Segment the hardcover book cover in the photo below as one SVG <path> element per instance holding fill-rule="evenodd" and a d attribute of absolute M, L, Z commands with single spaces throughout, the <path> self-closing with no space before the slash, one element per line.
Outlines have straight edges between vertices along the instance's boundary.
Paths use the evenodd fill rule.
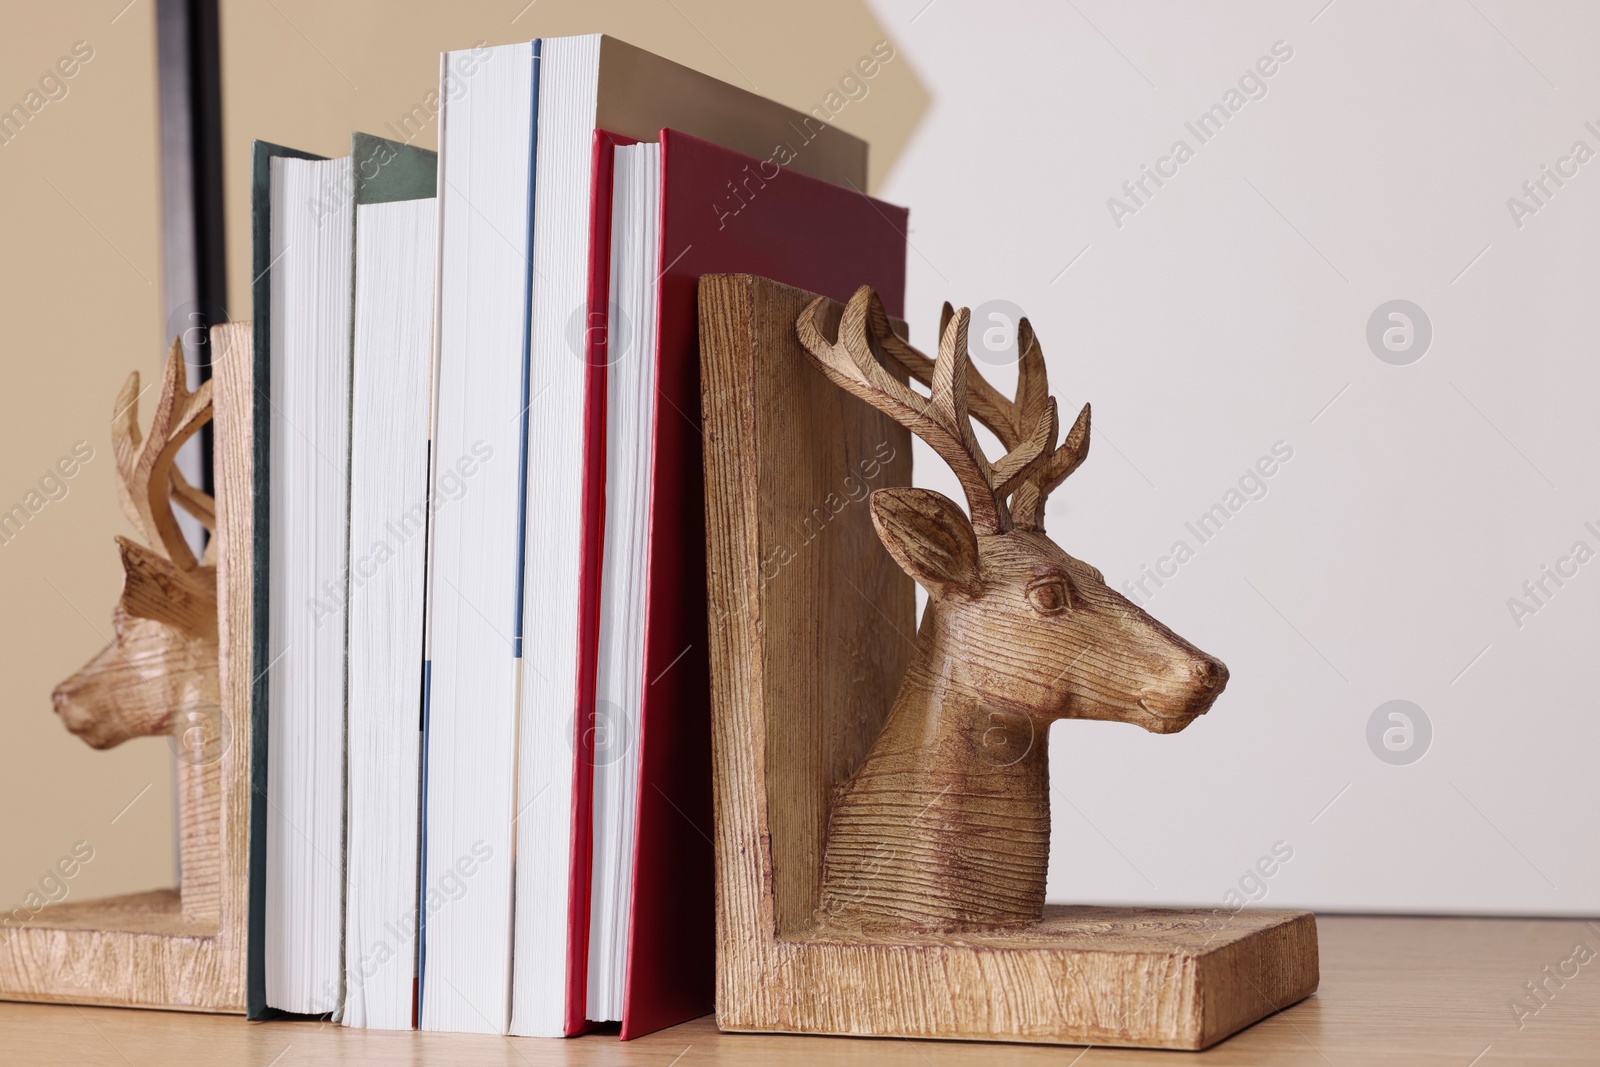
<path fill-rule="evenodd" d="M 592 811 L 596 681 L 599 634 L 599 610 L 605 513 L 606 433 L 606 372 L 610 364 L 607 313 L 610 303 L 612 192 L 615 146 L 636 143 L 634 139 L 596 129 L 593 141 L 587 304 L 589 310 L 583 336 L 586 367 L 584 422 L 583 546 L 580 567 L 580 628 L 577 671 L 578 687 L 575 716 L 572 822 L 566 1033 L 569 1037 L 585 1031 L 589 949 L 593 822 Z"/>
<path fill-rule="evenodd" d="M 252 143 L 251 202 L 253 337 L 254 369 L 252 525 L 253 537 L 251 652 L 251 743 L 249 847 L 249 905 L 247 983 L 247 1018 L 268 1018 L 265 965 L 268 726 L 268 686 L 273 652 L 269 649 L 270 530 L 271 380 L 270 339 L 272 278 L 271 229 L 271 159 L 279 157 L 312 160 L 327 158 L 258 140 Z"/>
<path fill-rule="evenodd" d="M 767 159 L 748 156 L 670 129 L 660 131 L 662 159 L 662 238 L 647 602 L 645 687 L 642 695 L 639 806 L 622 1038 L 636 1037 L 713 1011 L 715 914 L 713 885 L 709 625 L 707 609 L 706 526 L 697 287 L 702 274 L 752 273 L 843 301 L 863 282 L 877 288 L 891 317 L 903 314 L 907 210 L 792 170 L 781 153 Z"/>

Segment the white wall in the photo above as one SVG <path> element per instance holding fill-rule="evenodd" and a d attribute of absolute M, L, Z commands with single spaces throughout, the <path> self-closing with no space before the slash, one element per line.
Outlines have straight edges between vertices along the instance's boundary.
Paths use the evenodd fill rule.
<path fill-rule="evenodd" d="M 1600 483 L 1594 460 L 1600 158 L 1585 165 L 1518 226 L 1506 201 L 1580 142 L 1600 153 L 1600 7 L 1478 0 L 1397 5 L 1365 0 L 1208 4 L 874 0 L 879 17 L 934 99 L 881 194 L 912 207 L 909 305 L 915 341 L 931 347 L 939 301 L 1015 300 L 1038 327 L 1064 412 L 1095 404 L 1092 460 L 1050 501 L 1050 531 L 1120 587 L 1185 539 L 1196 554 L 1146 602 L 1150 612 L 1229 664 L 1233 679 L 1215 709 L 1178 736 L 1153 736 L 1124 725 L 1066 722 L 1054 728 L 1051 900 L 1217 903 L 1280 840 L 1294 853 L 1265 883 L 1265 904 L 1419 912 L 1600 912 L 1600 729 L 1591 664 L 1600 613 L 1600 560 L 1589 562 L 1517 625 L 1507 601 L 1579 541 L 1600 553 Z M 1368 316 L 1394 298 L 1415 302 L 1432 322 L 1432 345 L 1409 366 L 1381 362 L 1366 340 Z M 1423 758 L 1395 766 L 1369 748 L 1368 719 L 1390 699 L 1414 701 L 1433 727 Z M 1294 456 L 1203 546 L 1186 527 L 1281 440 Z M 1278 42 L 1293 53 L 1207 144 L 1186 128 Z M 1195 154 L 1118 226 L 1106 201 L 1181 138 Z M 919 444 L 917 481 L 956 494 L 954 478 Z"/>

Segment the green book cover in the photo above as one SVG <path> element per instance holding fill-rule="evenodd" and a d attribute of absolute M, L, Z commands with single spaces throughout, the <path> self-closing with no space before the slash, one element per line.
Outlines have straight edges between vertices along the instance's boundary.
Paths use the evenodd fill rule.
<path fill-rule="evenodd" d="M 351 135 L 351 151 L 354 179 L 354 204 L 359 205 L 428 198 L 436 196 L 437 178 L 437 152 L 368 134 L 356 132 Z"/>

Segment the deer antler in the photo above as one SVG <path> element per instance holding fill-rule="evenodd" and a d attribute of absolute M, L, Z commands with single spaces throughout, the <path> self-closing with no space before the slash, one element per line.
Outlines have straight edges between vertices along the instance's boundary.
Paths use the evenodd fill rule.
<path fill-rule="evenodd" d="M 887 352 L 892 341 L 904 345 L 891 331 L 880 301 L 868 286 L 859 288 L 844 309 L 836 341 L 828 343 L 820 330 L 821 297 L 809 304 L 797 322 L 797 334 L 817 365 L 831 381 L 879 409 L 923 439 L 950 467 L 962 485 L 976 533 L 1005 533 L 1014 527 L 1006 499 L 1030 478 L 1038 467 L 1052 458 L 1058 427 L 1053 397 L 1028 409 L 1031 432 L 1017 433 L 1000 462 L 991 465 L 974 437 L 969 414 L 969 358 L 966 339 L 969 314 L 964 308 L 944 328 L 938 356 L 933 362 L 916 353 L 927 376 L 912 373 L 930 387 L 931 397 L 923 398 L 888 373 L 872 350 L 874 341 Z M 985 414 L 994 414 L 996 392 L 977 376 L 979 404 Z M 1010 434 L 1021 414 L 1008 411 L 1007 430 Z"/>
<path fill-rule="evenodd" d="M 199 566 L 177 523 L 171 504 L 173 496 L 209 530 L 214 530 L 214 498 L 190 485 L 173 466 L 178 449 L 212 418 L 212 386 L 209 380 L 192 393 L 186 388 L 181 341 L 175 338 L 167 360 L 160 394 L 147 436 L 140 434 L 138 412 L 140 377 L 136 370 L 130 374 L 118 396 L 112 430 L 114 452 L 119 476 L 119 495 L 125 513 L 151 545 L 164 549 L 166 556 L 182 570 L 194 570 Z"/>
<path fill-rule="evenodd" d="M 973 416 L 992 431 L 1007 450 L 1019 447 L 1045 405 L 1051 403 L 1045 361 L 1029 319 L 1023 318 L 1018 325 L 1019 375 L 1015 400 L 1009 400 L 979 375 L 970 381 L 968 402 Z M 1090 437 L 1091 407 L 1086 402 L 1063 442 L 1017 486 L 1009 506 L 1016 529 L 1043 530 L 1045 502 L 1049 494 L 1087 459 Z M 871 306 L 871 333 L 886 355 L 909 375 L 925 385 L 932 385 L 935 362 L 893 332 L 880 302 L 874 297 Z M 947 301 L 941 310 L 940 333 L 943 338 L 956 314 Z M 965 319 L 960 326 L 965 337 Z"/>

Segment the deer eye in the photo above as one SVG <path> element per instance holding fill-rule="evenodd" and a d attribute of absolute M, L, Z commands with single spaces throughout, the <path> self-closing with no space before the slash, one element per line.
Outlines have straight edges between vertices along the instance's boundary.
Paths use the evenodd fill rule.
<path fill-rule="evenodd" d="M 1027 597 L 1034 610 L 1043 615 L 1053 615 L 1058 614 L 1070 607 L 1070 591 L 1066 579 L 1054 577 L 1034 583 L 1027 591 Z"/>

